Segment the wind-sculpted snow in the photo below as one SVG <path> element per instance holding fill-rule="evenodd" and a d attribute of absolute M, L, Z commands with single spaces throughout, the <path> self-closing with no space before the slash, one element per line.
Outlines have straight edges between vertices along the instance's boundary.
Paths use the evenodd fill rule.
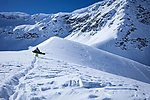
<path fill-rule="evenodd" d="M 0 52 L 0 83 L 1 81 L 0 86 L 0 99 L 8 100 L 10 96 L 11 95 L 15 92 L 14 89 L 15 91 L 15 86 L 19 85 L 20 79 L 26 75 L 29 71 L 30 70 L 34 67 L 34 64 L 36 60 L 34 57 L 32 62 L 29 61 L 32 61 L 26 58 L 26 60 L 23 58 L 27 56 L 27 57 L 32 58 L 33 56 L 26 52 Z"/>
<path fill-rule="evenodd" d="M 43 99 L 48 100 L 70 100 L 71 97 L 74 100 L 80 100 L 78 99 L 87 100 L 91 100 L 96 99 L 100 100 L 115 99 L 120 99 L 124 98 L 125 100 L 142 99 L 149 100 L 150 98 L 149 90 L 150 90 L 149 85 L 150 81 L 149 80 L 149 70 L 146 66 L 130 60 L 108 53 L 104 51 L 93 48 L 85 45 L 56 37 L 50 39 L 38 45 L 38 46 L 41 51 L 47 53 L 44 55 L 40 55 L 36 59 L 32 53 L 32 48 L 29 50 L 17 52 L 0 52 L 0 69 L 1 74 L 0 79 L 1 83 L 0 84 L 0 99 L 5 100 L 18 100 L 22 99 L 27 100 L 29 99 L 32 100 L 36 99 L 39 100 Z"/>
<path fill-rule="evenodd" d="M 109 99 L 120 99 L 124 98 L 126 100 L 139 99 L 143 99 L 148 100 L 150 97 L 149 90 L 149 84 L 137 81 L 119 76 L 114 75 L 97 70 L 87 67 L 70 63 L 68 63 L 65 61 L 54 59 L 48 55 L 44 56 L 41 56 L 35 60 L 34 59 L 30 59 L 31 62 L 27 65 L 28 64 L 25 64 L 23 60 L 19 62 L 24 66 L 20 67 L 25 70 L 19 70 L 16 74 L 8 73 L 12 75 L 12 77 L 8 81 L 6 76 L 6 81 L 2 84 L 1 82 L 0 94 L 0 98 L 4 100 L 18 100 L 22 99 L 26 100 L 31 99 L 35 99 L 40 100 L 38 99 L 53 100 L 63 100 L 61 99 L 70 100 L 71 97 L 74 100 L 78 100 L 80 99 L 85 100 L 90 99 L 88 100 L 98 99 L 102 100 Z M 19 54 L 23 56 L 22 60 L 26 55 L 26 57 L 30 57 L 34 55 L 29 55 L 25 54 L 30 52 L 28 51 L 24 52 L 19 52 L 21 53 Z M 12 58 L 17 58 L 15 53 L 10 53 Z M 8 59 L 7 62 L 11 61 L 12 60 Z M 16 66 L 13 64 L 12 68 Z M 17 65 L 17 59 L 16 61 L 16 65 Z M 27 66 L 29 67 L 24 67 Z M 12 84 L 7 84 L 10 83 Z"/>
<path fill-rule="evenodd" d="M 37 46 L 38 47 L 44 52 L 46 52 L 49 56 L 54 58 L 59 59 L 70 62 L 85 66 L 87 66 L 98 69 L 99 70 L 104 71 L 115 74 L 131 78 L 146 82 L 150 83 L 150 69 L 149 67 L 136 62 L 125 58 L 121 57 L 115 55 L 101 50 L 84 45 L 74 42 L 72 42 L 68 40 L 60 39 L 62 38 L 53 37 L 42 43 Z"/>

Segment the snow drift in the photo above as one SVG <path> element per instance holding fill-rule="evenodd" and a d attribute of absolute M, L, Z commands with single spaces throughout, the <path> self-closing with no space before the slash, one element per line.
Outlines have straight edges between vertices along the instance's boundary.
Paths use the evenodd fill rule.
<path fill-rule="evenodd" d="M 88 46 L 75 42 L 74 42 L 56 37 L 53 37 L 38 45 L 39 49 L 44 52 L 51 58 L 61 59 L 61 60 L 77 64 L 91 67 L 92 68 L 98 69 L 102 71 L 108 72 L 114 74 L 123 76 L 141 81 L 150 83 L 150 68 L 147 66 L 143 65 L 139 63 L 122 57 L 109 53 L 105 51 L 101 50 Z"/>

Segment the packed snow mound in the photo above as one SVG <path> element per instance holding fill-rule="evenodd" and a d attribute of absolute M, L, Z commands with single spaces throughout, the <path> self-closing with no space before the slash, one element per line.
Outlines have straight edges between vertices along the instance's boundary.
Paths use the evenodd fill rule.
<path fill-rule="evenodd" d="M 141 81 L 150 83 L 150 70 L 149 66 L 146 66 L 137 62 L 121 57 L 107 52 L 102 50 L 101 50 L 88 46 L 75 42 L 60 38 L 56 37 L 53 37 L 36 46 L 37 47 L 43 52 L 45 52 L 47 56 L 57 59 L 58 59 L 72 63 L 91 67 L 96 69 L 114 74 L 123 76 Z"/>

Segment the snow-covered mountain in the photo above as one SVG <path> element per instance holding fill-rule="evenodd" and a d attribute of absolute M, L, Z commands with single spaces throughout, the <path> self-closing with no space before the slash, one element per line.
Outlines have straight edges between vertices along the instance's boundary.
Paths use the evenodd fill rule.
<path fill-rule="evenodd" d="M 67 37 L 65 38 L 93 46 L 110 52 L 125 57 L 129 58 L 142 63 L 145 64 L 150 65 L 149 58 L 150 60 L 150 53 L 149 55 L 150 48 L 149 44 L 150 38 L 150 34 L 149 36 L 150 30 L 150 5 L 149 7 L 150 1 L 148 0 L 109 0 L 101 2 L 100 2 L 83 9 L 75 11 L 72 16 L 75 19 L 73 23 L 72 23 L 74 27 L 73 32 Z M 73 16 L 74 15 L 77 15 L 75 16 L 77 17 Z M 79 22 L 77 21 L 76 20 L 79 20 Z"/>
<path fill-rule="evenodd" d="M 150 55 L 150 34 L 150 0 L 106 0 L 94 4 L 88 7 L 80 9 L 70 13 L 44 14 L 43 13 L 31 15 L 20 12 L 0 12 L 0 100 L 70 100 L 70 98 L 73 100 L 150 100 L 150 61 L 149 63 Z M 37 57 L 31 52 L 37 47 L 46 55 L 40 55 Z"/>
<path fill-rule="evenodd" d="M 75 42 L 69 40 L 53 37 L 42 43 L 38 45 L 38 46 L 41 51 L 46 53 L 46 55 L 40 55 L 36 59 L 32 53 L 32 48 L 28 50 L 22 51 L 6 51 L 0 52 L 0 99 L 5 100 L 50 100 L 70 100 L 71 97 L 74 100 L 91 100 L 95 99 L 100 100 L 131 100 L 135 99 L 140 100 L 150 100 L 150 69 L 149 67 L 128 59 L 121 57 L 115 55 L 98 49 Z"/>
<path fill-rule="evenodd" d="M 57 36 L 82 43 L 99 48 L 100 49 L 134 60 L 147 65 L 150 65 L 149 58 L 150 60 L 150 56 L 149 52 L 150 48 L 149 44 L 150 38 L 149 31 L 150 33 L 150 9 L 149 4 L 150 6 L 150 0 L 106 0 L 97 3 L 85 8 L 77 10 L 71 13 L 44 14 L 38 14 L 30 15 L 23 13 L 18 12 L 14 13 L 2 12 L 0 14 L 0 50 L 17 50 L 28 49 L 29 46 L 34 46 L 40 43 L 53 36 Z"/>
<path fill-rule="evenodd" d="M 1 42 L 0 46 L 0 50 L 17 50 L 28 49 L 29 46 L 34 46 L 38 44 L 51 37 L 51 36 L 55 36 L 59 34 L 60 37 L 65 37 L 68 35 L 69 27 L 67 24 L 65 24 L 63 19 L 60 17 L 64 15 L 65 14 L 56 14 L 52 15 L 48 14 L 40 14 L 30 15 L 23 13 L 17 12 L 15 13 L 4 12 L 0 13 L 0 21 L 1 25 L 0 30 L 0 42 Z M 7 24 L 2 24 L 5 23 Z"/>
<path fill-rule="evenodd" d="M 147 65 L 150 65 L 149 58 L 150 60 L 150 56 L 149 52 L 150 48 L 149 44 L 150 38 L 149 32 L 150 32 L 150 1 L 148 0 L 106 0 L 94 4 L 88 7 L 81 9 L 75 11 L 71 13 L 44 14 L 37 14 L 31 15 L 23 13 L 17 12 L 13 13 L 9 12 L 0 12 L 0 50 L 19 50 L 28 49 L 29 46 L 34 46 L 44 41 L 53 36 L 57 36 L 82 43 L 99 48 L 100 49 L 134 60 Z"/>

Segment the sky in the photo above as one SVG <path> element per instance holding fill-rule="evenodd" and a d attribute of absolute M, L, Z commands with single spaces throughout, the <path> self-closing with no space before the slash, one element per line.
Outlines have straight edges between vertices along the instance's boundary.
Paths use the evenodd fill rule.
<path fill-rule="evenodd" d="M 48 14 L 62 12 L 70 12 L 80 8 L 86 7 L 97 2 L 102 1 L 100 0 L 0 0 L 0 12 L 24 12 L 29 14 L 42 13 L 46 13 Z"/>

